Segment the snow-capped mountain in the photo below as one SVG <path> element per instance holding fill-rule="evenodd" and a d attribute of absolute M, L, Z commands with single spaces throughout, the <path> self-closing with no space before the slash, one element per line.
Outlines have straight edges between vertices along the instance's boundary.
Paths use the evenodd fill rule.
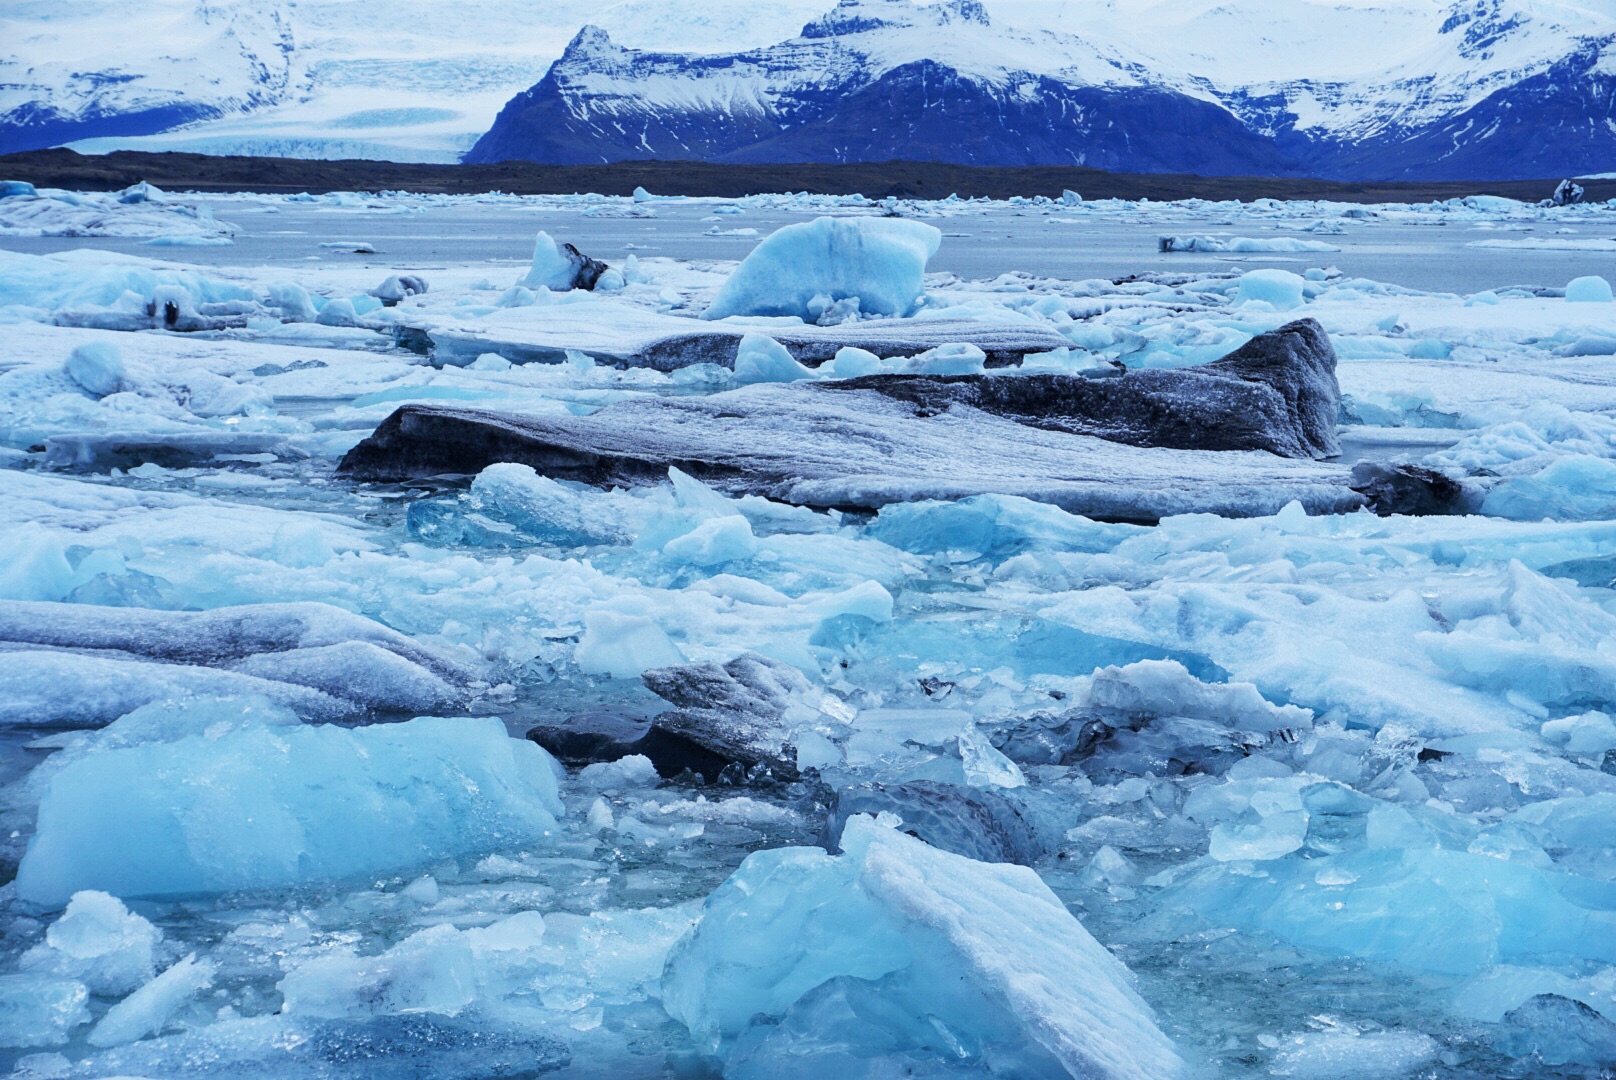
<path fill-rule="evenodd" d="M 1247 122 L 1268 133 L 1306 170 L 1356 178 L 1438 178 L 1543 176 L 1593 171 L 1616 159 L 1616 17 L 1589 7 L 1515 0 L 1464 0 L 1439 8 L 1440 24 L 1411 25 L 1408 38 L 1421 44 L 1392 67 L 1347 79 L 1304 78 L 1225 87 L 1221 97 Z"/>
<path fill-rule="evenodd" d="M 696 158 L 754 162 L 943 159 L 978 164 L 1072 163 L 1157 170 L 1187 167 L 1217 173 L 1254 162 L 1269 170 L 1283 165 L 1281 156 L 1221 105 L 1187 81 L 1167 87 L 1137 53 L 1043 30 L 997 27 L 978 0 L 947 0 L 925 8 L 900 0 L 849 0 L 806 26 L 799 37 L 765 49 L 706 58 L 628 50 L 596 26 L 581 31 L 543 81 L 511 102 L 467 157 L 468 162 L 522 158 L 559 163 L 593 163 L 631 158 Z"/>
<path fill-rule="evenodd" d="M 1471 0 L 1445 5 L 1374 0 L 1297 6 L 1347 33 L 1332 36 L 1295 17 L 1266 20 L 1268 0 L 1213 6 L 1200 0 L 1098 5 L 1083 34 L 1001 25 L 979 0 L 946 0 L 923 7 L 904 0 L 843 0 L 834 11 L 809 23 L 798 37 L 761 50 L 696 57 L 623 48 L 597 27 L 584 29 L 542 81 L 510 102 L 466 160 L 527 159 L 559 163 L 678 157 L 754 162 L 924 159 L 983 164 L 1075 164 L 1140 171 L 1313 174 L 1354 178 L 1498 177 L 1590 172 L 1616 162 L 1616 18 L 1593 8 L 1528 0 Z M 1021 12 L 1058 25 L 1086 18 L 1074 5 Z M 1359 48 L 1379 33 L 1389 48 Z"/>
<path fill-rule="evenodd" d="M 148 0 L 132 18 L 128 4 L 109 0 L 8 0 L 0 5 L 0 152 L 69 143 L 79 150 L 141 149 L 304 157 L 454 162 L 486 131 L 504 101 L 541 78 L 584 22 L 595 21 L 628 43 L 697 52 L 762 46 L 790 36 L 829 0 L 783 0 L 766 6 L 749 0 L 704 0 L 698 10 L 684 0 L 398 0 L 381 5 L 369 0 Z"/>
<path fill-rule="evenodd" d="M 1135 170 L 1309 174 L 1359 178 L 1546 176 L 1616 170 L 1616 0 L 853 0 L 830 9 L 834 0 L 544 0 L 398 0 L 381 9 L 369 0 L 150 0 L 137 22 L 112 0 L 14 0 L 0 7 L 0 151 L 66 143 L 91 152 L 118 148 L 431 161 L 523 159 L 584 162 L 658 156 L 743 161 L 825 161 L 903 157 L 986 163 L 1072 163 Z"/>
<path fill-rule="evenodd" d="M 227 116 L 254 112 L 294 93 L 299 76 L 286 2 L 246 4 L 199 0 L 191 3 L 143 5 L 138 25 L 131 26 L 129 4 L 107 0 L 75 0 L 70 19 L 60 19 L 61 5 L 50 0 L 11 0 L 0 17 L 0 150 L 8 151 L 55 144 L 87 135 L 138 135 Z"/>

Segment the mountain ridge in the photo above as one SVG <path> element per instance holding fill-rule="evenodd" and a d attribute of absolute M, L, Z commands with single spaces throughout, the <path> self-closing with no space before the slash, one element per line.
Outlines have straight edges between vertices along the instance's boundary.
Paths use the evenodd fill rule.
<path fill-rule="evenodd" d="M 1372 179 L 1434 179 L 1600 171 L 1616 161 L 1616 22 L 1590 13 L 1586 26 L 1526 9 L 1521 0 L 1465 0 L 1450 6 L 1424 61 L 1354 81 L 1224 85 L 1191 73 L 1166 71 L 1148 55 L 1115 42 L 996 26 L 979 0 L 950 0 L 924 8 L 895 0 L 844 0 L 792 39 L 762 49 L 700 57 L 623 48 L 598 26 L 583 29 L 538 84 L 511 100 L 464 160 L 475 164 L 514 158 L 561 164 L 668 157 L 740 162 L 910 159 L 1015 165 L 1074 164 L 1111 169 Z"/>
<path fill-rule="evenodd" d="M 119 0 L 11 0 L 0 13 L 0 152 L 64 143 L 89 152 L 129 149 L 311 158 L 453 162 L 511 156 L 553 161 L 699 157 L 717 161 L 936 158 L 991 164 L 1077 162 L 1111 169 L 1417 180 L 1616 171 L 1616 0 L 946 0 L 864 0 L 841 6 L 826 0 L 706 0 L 697 8 L 682 0 L 460 0 L 454 5 L 402 0 L 382 33 L 369 0 L 151 0 L 134 35 Z M 507 112 L 537 109 L 520 138 Z"/>

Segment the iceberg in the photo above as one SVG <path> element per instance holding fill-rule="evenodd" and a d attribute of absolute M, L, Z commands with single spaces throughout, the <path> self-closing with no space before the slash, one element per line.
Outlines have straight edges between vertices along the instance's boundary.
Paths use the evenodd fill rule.
<path fill-rule="evenodd" d="M 1574 279 L 1566 287 L 1565 298 L 1567 302 L 1592 303 L 1610 303 L 1614 299 L 1611 284 L 1603 277 L 1591 275 Z"/>
<path fill-rule="evenodd" d="M 605 264 L 585 256 L 572 244 L 559 244 L 547 233 L 542 231 L 537 234 L 532 262 L 528 273 L 520 284 L 527 289 L 547 289 L 554 292 L 566 292 L 578 289 L 585 291 L 593 291 L 606 269 Z"/>
<path fill-rule="evenodd" d="M 534 743 L 511 739 L 496 719 L 423 719 L 364 728 L 250 726 L 213 738 L 197 734 L 168 742 L 107 749 L 73 761 L 54 775 L 40 805 L 37 830 L 17 870 L 17 896 L 36 908 L 57 909 L 82 890 L 102 890 L 123 898 L 171 898 L 353 878 L 359 875 L 407 871 L 443 858 L 488 852 L 505 845 L 543 842 L 562 814 L 554 760 Z"/>
<path fill-rule="evenodd" d="M 793 316 L 812 323 L 818 317 L 809 307 L 816 298 L 826 297 L 832 302 L 857 298 L 860 312 L 883 316 L 909 316 L 917 310 L 923 296 L 925 267 L 940 247 L 943 233 L 933 226 L 912 220 L 877 218 L 823 218 L 783 227 L 761 242 L 727 280 L 702 317 L 713 321 L 736 316 Z"/>
<path fill-rule="evenodd" d="M 1265 304 L 1276 311 L 1287 312 L 1302 306 L 1305 302 L 1305 279 L 1288 271 L 1273 269 L 1249 271 L 1240 277 L 1235 294 L 1235 302 L 1243 304 Z"/>
<path fill-rule="evenodd" d="M 867 1075 L 877 1059 L 935 1075 L 981 1072 L 1139 1080 L 1169 1080 L 1184 1073 L 1183 1062 L 1132 985 L 1129 971 L 1087 933 L 1035 873 L 1021 866 L 979 863 L 931 847 L 871 818 L 859 816 L 847 821 L 839 857 L 816 849 L 787 848 L 753 854 L 706 903 L 700 921 L 669 957 L 663 981 L 663 1004 L 704 1050 L 722 1057 L 729 1077 Z"/>
<path fill-rule="evenodd" d="M 71 353 L 64 367 L 65 373 L 86 392 L 96 397 L 103 397 L 117 392 L 125 387 L 127 376 L 121 355 L 117 347 L 107 342 L 97 342 L 80 346 Z"/>
<path fill-rule="evenodd" d="M 739 385 L 770 382 L 788 382 L 817 378 L 816 373 L 796 361 L 785 347 L 773 339 L 761 334 L 747 334 L 740 342 L 733 367 L 735 382 Z"/>

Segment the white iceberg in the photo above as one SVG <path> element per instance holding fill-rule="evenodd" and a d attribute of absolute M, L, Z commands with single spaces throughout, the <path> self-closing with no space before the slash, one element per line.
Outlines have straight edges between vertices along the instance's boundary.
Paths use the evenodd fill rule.
<path fill-rule="evenodd" d="M 867 218 L 821 218 L 814 221 L 785 226 L 762 241 L 727 280 L 703 317 L 710 320 L 740 315 L 789 316 L 814 321 L 810 305 L 817 298 L 829 297 L 833 302 L 858 298 L 861 313 L 891 316 L 911 316 L 922 300 L 926 264 L 940 247 L 942 232 L 929 224 L 903 219 Z"/>

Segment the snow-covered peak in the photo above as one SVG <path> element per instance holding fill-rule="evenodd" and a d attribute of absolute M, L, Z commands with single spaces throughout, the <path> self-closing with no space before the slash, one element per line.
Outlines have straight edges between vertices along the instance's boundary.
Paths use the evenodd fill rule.
<path fill-rule="evenodd" d="M 632 91 L 647 107 L 701 109 L 727 114 L 740 102 L 767 102 L 804 88 L 829 84 L 864 85 L 895 69 L 923 62 L 944 66 L 967 78 L 1004 87 L 1039 77 L 1052 77 L 1073 85 L 1137 85 L 1145 57 L 1067 33 L 997 25 L 978 0 L 946 0 L 928 5 L 905 0 L 842 0 L 834 9 L 807 25 L 800 36 L 765 49 L 733 54 L 725 65 L 693 63 L 684 55 L 620 47 L 600 29 L 588 26 L 574 40 L 550 73 L 565 85 L 597 99 L 591 108 L 606 107 L 602 99 L 616 96 L 625 72 L 636 80 Z"/>
<path fill-rule="evenodd" d="M 613 40 L 607 30 L 592 24 L 588 24 L 582 27 L 563 52 L 562 62 L 580 62 L 607 56 L 615 56 L 623 51 Z"/>
<path fill-rule="evenodd" d="M 928 26 L 940 27 L 960 23 L 972 23 L 984 26 L 990 25 L 989 13 L 979 0 L 943 0 L 930 4 L 919 4 L 906 0 L 840 0 L 836 7 L 804 27 L 801 36 L 808 39 L 822 39 L 848 36 L 878 30 Z"/>
<path fill-rule="evenodd" d="M 729 116 L 762 114 L 804 94 L 855 89 L 911 64 L 931 67 L 1021 99 L 1048 93 L 1048 86 L 1150 89 L 1226 106 L 1264 137 L 1287 131 L 1344 143 L 1444 122 L 1531 78 L 1565 79 L 1568 70 L 1616 73 L 1616 0 L 841 0 L 468 0 L 414 4 L 379 33 L 374 0 L 149 0 L 134 34 L 122 0 L 9 0 L 0 6 L 0 144 L 9 149 L 106 133 L 84 149 L 132 148 L 453 161 L 488 129 L 502 104 L 540 82 L 551 66 L 597 106 L 609 99 L 624 118 L 671 108 Z M 1590 105 L 1583 118 L 1602 124 L 1603 111 Z M 1176 132 L 1181 139 L 1206 130 L 1204 123 Z"/>

